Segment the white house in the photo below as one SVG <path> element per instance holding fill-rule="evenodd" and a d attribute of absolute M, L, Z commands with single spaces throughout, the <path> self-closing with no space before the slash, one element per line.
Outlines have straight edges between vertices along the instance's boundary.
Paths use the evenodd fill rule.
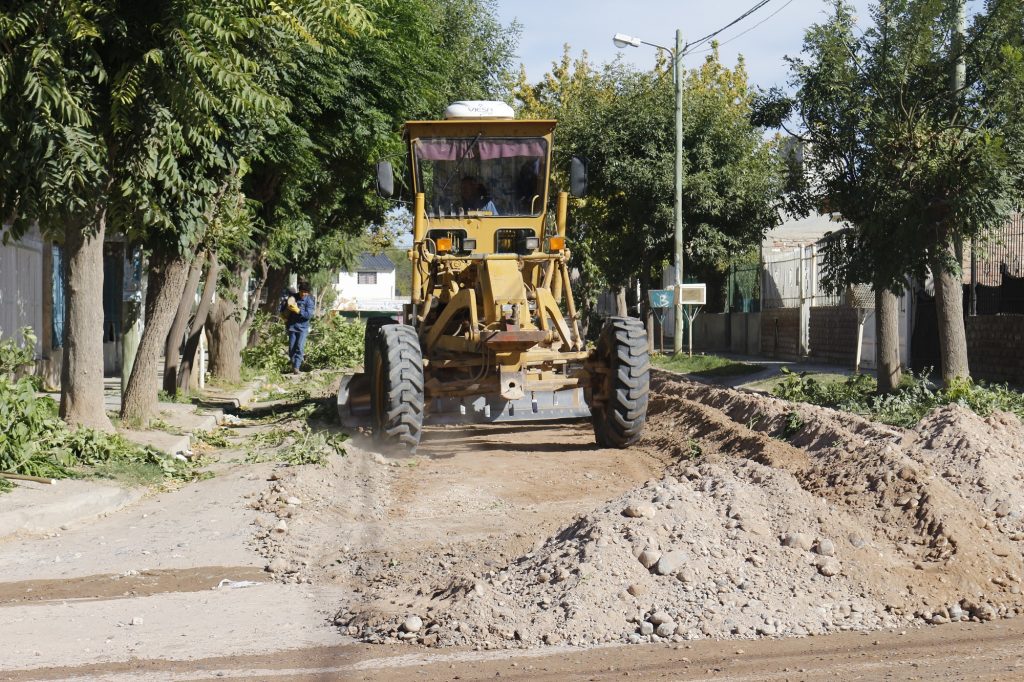
<path fill-rule="evenodd" d="M 400 312 L 404 303 L 410 302 L 408 297 L 398 297 L 396 291 L 396 267 L 389 257 L 383 254 L 362 253 L 356 268 L 352 271 L 340 271 L 333 286 L 338 294 L 333 308 L 340 312 L 370 313 L 375 312 Z"/>

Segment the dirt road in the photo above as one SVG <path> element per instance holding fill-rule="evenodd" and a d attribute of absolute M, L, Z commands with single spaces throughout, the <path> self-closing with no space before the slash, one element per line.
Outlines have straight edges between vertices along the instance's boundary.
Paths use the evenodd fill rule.
<path fill-rule="evenodd" d="M 1015 618 L 1020 569 L 1017 510 L 1008 513 L 990 475 L 983 507 L 963 521 L 943 512 L 944 527 L 931 520 L 946 491 L 925 466 L 943 440 L 930 434 L 926 452 L 911 433 L 897 433 L 811 411 L 801 415 L 801 429 L 780 440 L 773 422 L 792 421 L 790 408 L 690 386 L 660 388 L 648 440 L 624 452 L 595 448 L 588 423 L 431 429 L 416 457 L 384 457 L 356 444 L 325 467 L 245 463 L 237 448 L 215 452 L 217 477 L 143 499 L 106 519 L 0 544 L 0 679 L 317 679 L 695 679 L 1019 679 L 1024 676 L 1024 618 Z M 861 453 L 880 451 L 889 459 L 878 465 L 903 472 L 879 492 L 847 483 L 845 469 L 873 477 L 871 467 L 834 451 L 839 446 Z M 698 575 L 660 575 L 639 565 L 638 549 L 683 553 Z M 660 608 L 679 625 L 675 635 L 639 635 Z M 794 521 L 815 541 L 805 549 L 778 545 Z M 761 634 L 851 630 L 814 637 L 758 637 L 745 629 L 750 618 Z M 948 555 L 944 532 L 978 556 Z M 565 645 L 576 630 L 594 638 L 586 648 Z M 822 558 L 841 562 L 838 574 L 826 577 Z M 894 448 L 912 448 L 909 464 L 898 464 Z M 963 602 L 949 601 L 963 592 L 965 575 L 974 580 Z M 928 626 L 941 613 L 946 620 L 988 620 Z M 396 625 L 415 613 L 423 629 Z M 895 630 L 858 632 L 892 620 Z M 833 556 L 822 555 L 827 538 L 835 538 Z M 628 636 L 653 643 L 622 645 Z"/>

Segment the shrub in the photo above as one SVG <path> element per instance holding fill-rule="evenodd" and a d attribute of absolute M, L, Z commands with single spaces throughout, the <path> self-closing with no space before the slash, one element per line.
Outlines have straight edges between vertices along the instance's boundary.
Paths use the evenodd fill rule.
<path fill-rule="evenodd" d="M 30 327 L 24 327 L 19 331 L 22 338 L 22 345 L 17 344 L 13 338 L 0 342 L 0 374 L 12 378 L 16 376 L 21 371 L 34 363 L 34 349 L 37 338 Z"/>
<path fill-rule="evenodd" d="M 310 334 L 307 340 L 303 368 L 308 370 L 329 369 L 345 369 L 362 363 L 364 323 L 346 320 L 340 316 L 327 316 L 312 321 Z M 259 372 L 276 373 L 285 372 L 290 369 L 287 353 L 288 339 L 285 326 L 279 317 L 263 313 L 254 321 L 253 326 L 257 331 L 259 341 L 242 351 L 243 364 L 247 369 Z"/>
<path fill-rule="evenodd" d="M 363 341 L 365 325 L 361 322 L 347 320 L 338 315 L 320 319 L 313 325 L 307 345 L 304 366 L 309 369 L 346 369 L 360 364 L 363 359 Z"/>
<path fill-rule="evenodd" d="M 867 375 L 853 375 L 842 381 L 831 383 L 820 382 L 805 373 L 794 373 L 783 368 L 784 379 L 774 389 L 775 394 L 787 400 L 810 403 L 855 413 L 890 425 L 911 428 L 936 407 L 956 403 L 964 406 L 985 417 L 997 410 L 1012 412 L 1024 419 L 1024 394 L 1003 385 L 994 385 L 968 380 L 958 380 L 941 389 L 935 389 L 931 383 L 929 370 L 918 374 L 908 373 L 900 387 L 890 394 L 877 395 L 875 379 Z"/>
<path fill-rule="evenodd" d="M 33 381 L 28 377 L 14 382 L 8 375 L 0 374 L 0 472 L 55 478 L 71 476 L 75 467 L 116 463 L 123 464 L 151 464 L 159 466 L 165 476 L 171 478 L 188 479 L 194 475 L 190 465 L 156 450 L 135 445 L 116 434 L 108 434 L 85 428 L 72 431 L 58 416 L 58 406 L 52 399 L 37 395 Z"/>

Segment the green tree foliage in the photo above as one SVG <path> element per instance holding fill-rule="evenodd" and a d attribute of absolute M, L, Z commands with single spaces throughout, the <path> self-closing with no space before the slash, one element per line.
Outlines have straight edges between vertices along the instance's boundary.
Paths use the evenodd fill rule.
<path fill-rule="evenodd" d="M 809 180 L 805 186 L 814 203 L 841 214 L 854 227 L 833 239 L 827 253 L 828 278 L 836 289 L 854 282 L 873 283 L 877 289 L 902 290 L 908 272 L 923 278 L 927 269 L 953 285 L 946 302 L 958 309 L 960 296 L 957 245 L 970 238 L 984 239 L 987 231 L 1002 224 L 1021 201 L 1024 171 L 1024 137 L 1018 113 L 1024 105 L 1024 73 L 1021 48 L 1024 5 L 1006 0 L 989 0 L 975 16 L 963 47 L 956 43 L 953 28 L 955 3 L 932 0 L 884 0 L 871 7 L 873 26 L 861 32 L 850 4 L 834 1 L 829 19 L 807 30 L 802 57 L 790 60 L 796 94 L 791 100 L 777 91 L 764 98 L 758 112 L 777 122 L 794 111 L 809 147 L 806 157 Z M 967 65 L 966 87 L 960 92 L 951 91 L 951 75 L 956 60 L 962 57 Z M 944 379 L 957 375 L 955 353 L 943 348 Z M 954 312 L 945 316 L 963 334 L 963 318 Z"/>
<path fill-rule="evenodd" d="M 277 88 L 298 45 L 319 50 L 369 23 L 364 7 L 349 0 L 255 0 L 244 3 L 221 0 L 168 0 L 157 2 L 34 0 L 5 7 L 0 16 L 0 204 L 14 220 L 14 239 L 34 220 L 52 235 L 63 235 L 69 253 L 68 318 L 61 413 L 72 421 L 109 428 L 99 392 L 101 318 L 95 314 L 102 277 L 101 243 L 108 223 L 128 233 L 138 233 L 181 254 L 191 253 L 220 185 L 218 177 L 232 174 L 232 148 L 247 139 L 241 132 L 266 126 L 289 108 Z"/>
<path fill-rule="evenodd" d="M 401 142 L 397 132 L 405 120 L 437 116 L 453 100 L 493 96 L 505 81 L 519 27 L 501 25 L 495 17 L 495 3 L 490 0 L 409 0 L 390 2 L 369 3 L 374 12 L 374 31 L 350 37 L 343 48 L 329 51 L 305 49 L 296 57 L 300 66 L 286 78 L 284 90 L 292 109 L 265 143 L 246 181 L 246 195 L 260 202 L 257 229 L 265 236 L 271 263 L 306 275 L 354 262 L 362 245 L 352 238 L 363 233 L 369 223 L 383 223 L 386 203 L 374 195 L 372 165 L 378 158 L 401 158 Z"/>
<path fill-rule="evenodd" d="M 603 280 L 613 286 L 624 286 L 639 273 L 647 283 L 660 283 L 661 265 L 671 261 L 674 218 L 674 97 L 670 65 L 662 62 L 653 71 L 636 71 L 617 62 L 595 69 L 585 57 L 572 61 L 567 52 L 539 84 L 529 85 L 521 78 L 516 93 L 525 115 L 559 119 L 555 142 L 563 160 L 574 154 L 589 159 L 590 195 L 576 208 L 573 241 L 576 256 L 590 261 Z M 730 257 L 748 250 L 778 220 L 776 207 L 783 176 L 774 144 L 764 142 L 761 129 L 751 125 L 751 98 L 742 61 L 733 69 L 723 66 L 714 51 L 699 67 L 687 72 L 684 79 L 684 161 L 683 216 L 688 272 L 724 271 Z"/>

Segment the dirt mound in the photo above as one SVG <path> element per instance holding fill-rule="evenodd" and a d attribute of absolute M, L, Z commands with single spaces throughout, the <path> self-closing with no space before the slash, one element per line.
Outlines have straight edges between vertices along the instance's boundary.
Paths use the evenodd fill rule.
<path fill-rule="evenodd" d="M 1024 429 L 1014 416 L 998 415 L 984 419 L 956 405 L 937 410 L 912 431 L 891 428 L 831 410 L 661 376 L 653 383 L 651 419 L 642 447 L 676 457 L 660 480 L 652 481 L 565 525 L 562 530 L 502 567 L 453 575 L 448 566 L 427 561 L 410 568 L 406 594 L 395 584 L 397 603 L 408 601 L 408 613 L 397 615 L 348 604 L 338 615 L 337 622 L 370 641 L 410 640 L 432 645 L 467 644 L 493 648 L 563 642 L 580 645 L 609 642 L 796 635 L 1011 616 L 1021 611 L 1021 493 L 1024 459 L 1017 451 Z"/>

